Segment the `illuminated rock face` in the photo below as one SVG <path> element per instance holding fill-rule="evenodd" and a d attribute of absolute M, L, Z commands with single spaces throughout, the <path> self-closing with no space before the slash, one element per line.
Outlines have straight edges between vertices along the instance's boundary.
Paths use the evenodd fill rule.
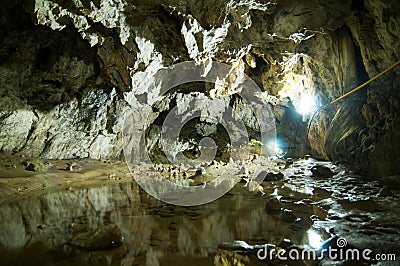
<path fill-rule="evenodd" d="M 396 1 L 336 1 L 332 4 L 325 1 L 277 1 L 271 2 L 246 0 L 236 1 L 143 1 L 119 0 L 90 2 L 38 0 L 29 2 L 9 0 L 0 3 L 0 32 L 1 36 L 0 61 L 0 150 L 34 157 L 55 158 L 87 157 L 100 158 L 119 158 L 122 152 L 121 135 L 124 114 L 132 106 L 137 116 L 138 128 L 143 121 L 143 110 L 152 112 L 159 96 L 156 91 L 140 90 L 140 84 L 152 77 L 159 69 L 180 62 L 192 60 L 204 65 L 205 74 L 209 69 L 211 60 L 227 63 L 249 75 L 264 91 L 268 92 L 276 121 L 278 136 L 284 144 L 288 156 L 301 156 L 309 152 L 326 159 L 347 161 L 376 176 L 399 173 L 398 114 L 400 108 L 398 68 L 381 78 L 366 89 L 317 114 L 309 124 L 312 115 L 299 116 L 294 108 L 312 112 L 315 107 L 327 103 L 386 68 L 399 59 L 400 6 Z M 232 103 L 236 101 L 231 90 L 225 90 L 208 84 L 198 85 L 194 84 L 183 93 L 200 92 L 210 97 L 230 97 Z M 245 114 L 250 130 L 257 131 L 250 114 Z M 160 112 L 154 112 L 153 121 L 163 121 Z M 169 95 L 174 105 L 180 105 L 179 99 Z M 148 142 L 157 146 L 158 140 L 150 138 Z M 307 107 L 312 95 L 317 100 Z M 242 112 L 250 109 L 243 106 Z"/>

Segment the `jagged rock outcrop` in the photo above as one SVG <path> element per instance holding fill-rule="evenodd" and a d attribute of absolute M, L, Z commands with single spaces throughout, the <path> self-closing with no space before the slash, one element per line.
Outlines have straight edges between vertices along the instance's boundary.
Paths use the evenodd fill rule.
<path fill-rule="evenodd" d="M 277 133 L 290 156 L 300 156 L 311 152 L 321 158 L 348 162 L 375 177 L 399 173 L 399 143 L 399 69 L 395 69 L 365 89 L 329 108 L 303 118 L 293 110 L 300 107 L 303 95 L 314 95 L 318 105 L 324 105 L 376 74 L 399 59 L 400 7 L 396 1 L 344 0 L 334 2 L 279 0 L 271 2 L 250 0 L 202 1 L 151 1 L 139 2 L 130 0 L 64 1 L 39 0 L 33 1 L 5 0 L 0 6 L 1 19 L 0 24 L 1 43 L 0 54 L 0 123 L 0 151 L 50 158 L 91 157 L 97 158 L 120 157 L 122 150 L 122 127 L 124 115 L 128 109 L 137 114 L 136 127 L 141 128 L 149 111 L 153 122 L 162 120 L 162 110 L 155 111 L 151 107 L 160 99 L 157 91 L 141 86 L 161 68 L 192 59 L 203 65 L 205 75 L 210 69 L 211 61 L 228 63 L 235 69 L 244 70 L 269 96 L 269 101 L 276 120 Z M 200 92 L 209 97 L 229 97 L 234 101 L 235 90 L 206 85 L 192 87 L 182 93 Z M 149 131 L 149 147 L 159 144 L 156 131 Z M 182 104 L 175 95 L 169 96 L 173 106 Z M 190 134 L 202 130 L 194 125 Z M 258 131 L 249 123 L 249 130 Z"/>

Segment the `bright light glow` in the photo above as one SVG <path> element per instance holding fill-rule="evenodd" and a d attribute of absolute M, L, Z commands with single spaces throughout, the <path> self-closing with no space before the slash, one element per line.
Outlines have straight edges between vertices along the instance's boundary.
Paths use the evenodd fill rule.
<path fill-rule="evenodd" d="M 281 141 L 277 139 L 274 141 L 269 142 L 267 146 L 269 150 L 272 150 L 276 156 L 283 156 L 284 154 L 284 147 Z"/>
<path fill-rule="evenodd" d="M 324 243 L 322 238 L 320 234 L 319 234 L 315 231 L 311 229 L 307 231 L 308 241 L 309 245 L 313 248 L 315 249 L 319 249 L 322 245 Z"/>
<path fill-rule="evenodd" d="M 297 112 L 304 116 L 314 112 L 317 110 L 317 105 L 314 97 L 309 93 L 303 93 L 300 98 L 300 99 L 297 104 L 296 108 Z"/>

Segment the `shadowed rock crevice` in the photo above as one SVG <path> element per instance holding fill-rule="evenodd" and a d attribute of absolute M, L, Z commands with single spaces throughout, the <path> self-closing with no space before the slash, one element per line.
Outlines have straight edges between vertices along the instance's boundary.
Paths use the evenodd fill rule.
<path fill-rule="evenodd" d="M 54 32 L 42 26 L 35 26 L 34 31 L 29 31 L 15 32 L 2 39 L 2 48 L 7 59 L 1 62 L 2 92 L 2 96 L 9 97 L 7 101 L 2 101 L 3 110 L 13 111 L 20 106 L 30 106 L 34 109 L 44 111 L 48 111 L 52 109 L 60 103 L 69 101 L 75 98 L 76 93 L 86 87 L 91 86 L 96 84 L 96 78 L 99 74 L 100 68 L 96 58 L 95 51 L 91 50 L 87 42 L 83 41 L 79 35 L 71 29 L 67 29 L 62 32 Z M 9 102 L 13 97 L 15 101 Z"/>

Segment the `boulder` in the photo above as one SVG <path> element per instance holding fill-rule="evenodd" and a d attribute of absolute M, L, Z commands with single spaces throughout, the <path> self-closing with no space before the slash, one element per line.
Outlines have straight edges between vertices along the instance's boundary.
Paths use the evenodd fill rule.
<path fill-rule="evenodd" d="M 310 169 L 313 175 L 313 177 L 320 178 L 330 178 L 333 176 L 333 172 L 332 171 L 329 167 L 321 165 L 315 165 Z"/>
<path fill-rule="evenodd" d="M 268 199 L 266 203 L 265 208 L 268 214 L 269 213 L 273 213 L 280 212 L 282 208 L 282 204 L 280 202 L 277 198 L 270 198 L 272 199 Z"/>
<path fill-rule="evenodd" d="M 121 246 L 123 240 L 122 233 L 120 229 L 117 225 L 113 224 L 104 225 L 100 226 L 94 230 L 90 230 L 83 232 L 79 233 L 72 238 L 69 242 L 69 244 L 78 247 L 90 250 L 103 250 L 116 248 Z"/>

